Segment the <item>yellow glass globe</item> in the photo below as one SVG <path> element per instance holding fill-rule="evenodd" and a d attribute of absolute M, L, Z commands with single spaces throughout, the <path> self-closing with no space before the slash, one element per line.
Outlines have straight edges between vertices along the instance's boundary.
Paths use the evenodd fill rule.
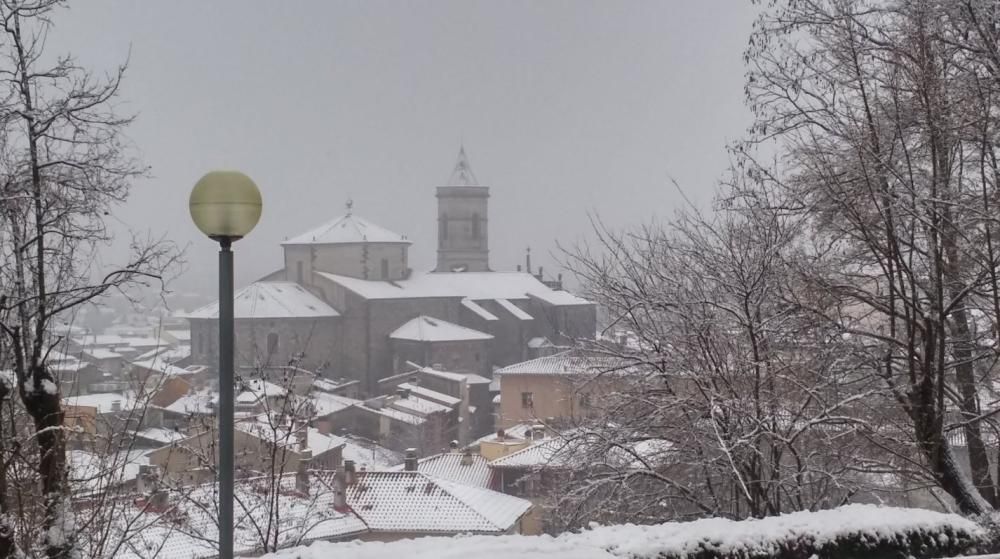
<path fill-rule="evenodd" d="M 202 232 L 213 239 L 226 238 L 234 240 L 245 236 L 253 229 L 259 220 L 262 210 L 262 200 L 259 189 L 247 175 L 237 171 L 216 170 L 205 174 L 195 185 L 191 192 L 189 203 L 190 213 L 195 224 Z"/>

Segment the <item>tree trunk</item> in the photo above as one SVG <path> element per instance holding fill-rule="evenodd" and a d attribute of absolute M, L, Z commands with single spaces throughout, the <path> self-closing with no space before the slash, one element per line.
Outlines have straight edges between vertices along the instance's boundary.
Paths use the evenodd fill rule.
<path fill-rule="evenodd" d="M 963 428 L 968 449 L 970 468 L 974 485 L 985 500 L 995 507 L 997 503 L 994 483 L 990 471 L 990 464 L 985 444 L 982 437 L 980 421 L 977 419 L 980 413 L 977 395 L 974 366 L 972 362 L 971 335 L 967 320 L 967 313 L 963 305 L 955 311 L 953 323 L 955 330 L 956 339 L 953 351 L 956 362 L 956 378 L 959 392 L 961 397 L 959 403 L 962 419 L 965 423 Z"/>
<path fill-rule="evenodd" d="M 46 556 L 50 559 L 71 559 L 73 550 L 74 526 L 67 482 L 66 447 L 63 412 L 58 392 L 50 393 L 42 388 L 43 380 L 55 383 L 45 365 L 35 365 L 29 378 L 35 379 L 34 388 L 31 392 L 23 392 L 22 397 L 34 423 L 39 451 L 39 471 L 45 510 L 43 539 L 46 550 Z"/>

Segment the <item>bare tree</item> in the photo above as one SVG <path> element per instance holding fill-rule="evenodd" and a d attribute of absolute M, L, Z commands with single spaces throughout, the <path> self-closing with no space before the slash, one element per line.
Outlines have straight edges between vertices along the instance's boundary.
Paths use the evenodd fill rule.
<path fill-rule="evenodd" d="M 598 248 L 583 247 L 569 253 L 569 265 L 610 315 L 609 335 L 589 349 L 593 375 L 578 388 L 587 392 L 596 381 L 615 388 L 588 401 L 597 410 L 567 433 L 567 439 L 591 459 L 575 461 L 588 466 L 556 491 L 557 530 L 594 519 L 649 522 L 689 516 L 717 515 L 740 518 L 831 506 L 847 501 L 860 492 L 877 492 L 874 473 L 890 467 L 871 447 L 870 434 L 881 427 L 865 404 L 878 400 L 882 391 L 873 375 L 857 371 L 853 343 L 813 311 L 835 300 L 809 293 L 812 309 L 796 303 L 803 287 L 795 282 L 792 264 L 797 258 L 798 219 L 775 209 L 774 193 L 746 190 L 741 182 L 724 191 L 712 218 L 690 210 L 667 224 L 618 233 L 597 224 Z"/>
<path fill-rule="evenodd" d="M 50 352 L 60 341 L 52 331 L 56 320 L 78 306 L 134 282 L 161 277 L 163 270 L 175 263 L 176 253 L 168 243 L 134 240 L 132 258 L 123 265 L 101 269 L 94 265 L 96 251 L 111 237 L 104 220 L 114 206 L 127 198 L 131 181 L 146 171 L 133 157 L 121 133 L 133 118 L 116 114 L 114 103 L 125 71 L 124 64 L 104 79 L 95 77 L 68 55 L 52 60 L 45 51 L 45 40 L 51 29 L 50 15 L 64 3 L 58 0 L 16 1 L 0 1 L 2 28 L 0 79 L 4 85 L 0 100 L 0 211 L 2 227 L 0 250 L 5 265 L 0 273 L 0 329 L 3 333 L 5 355 L 16 377 L 16 390 L 33 424 L 44 513 L 36 528 L 43 554 L 52 558 L 74 557 L 75 530 L 66 473 L 66 445 L 58 381 L 46 363 Z M 0 552 L 11 547 L 0 541 Z M 11 532 L 4 526 L 0 536 Z"/>
<path fill-rule="evenodd" d="M 864 338 L 864 367 L 877 372 L 915 441 L 917 456 L 936 482 L 967 513 L 987 513 L 997 501 L 996 481 L 991 474 L 984 427 L 995 428 L 979 397 L 991 381 L 995 342 L 998 304 L 996 236 L 996 98 L 996 5 L 991 2 L 777 2 L 770 3 L 757 21 L 746 56 L 749 67 L 746 93 L 757 119 L 742 153 L 744 169 L 762 182 L 783 190 L 787 209 L 803 219 L 802 245 L 812 260 L 796 270 L 807 292 L 832 294 L 838 304 L 813 310 L 845 333 Z M 948 436 L 953 430 L 963 433 L 971 477 L 963 470 Z M 781 166 L 754 162 L 751 155 L 758 146 L 777 147 Z"/>

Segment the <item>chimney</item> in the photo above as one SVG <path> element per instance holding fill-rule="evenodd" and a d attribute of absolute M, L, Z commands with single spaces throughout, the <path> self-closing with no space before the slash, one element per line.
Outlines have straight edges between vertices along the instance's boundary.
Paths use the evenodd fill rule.
<path fill-rule="evenodd" d="M 498 429 L 496 433 L 496 436 L 497 440 L 502 441 L 506 440 L 506 434 L 504 430 L 502 429 Z"/>
<path fill-rule="evenodd" d="M 465 449 L 460 463 L 463 466 L 470 466 L 473 464 L 473 460 L 471 452 L 469 449 Z"/>
<path fill-rule="evenodd" d="M 122 401 L 120 400 L 114 400 L 113 402 L 112 400 L 111 411 L 114 412 L 121 412 L 122 410 Z"/>
<path fill-rule="evenodd" d="M 529 246 L 526 250 L 526 272 L 530 274 L 532 273 L 531 262 L 531 256 L 530 254 L 531 250 Z"/>
<path fill-rule="evenodd" d="M 357 475 L 355 463 L 353 460 L 344 460 L 345 484 L 346 486 L 350 486 L 354 485 L 357 481 Z"/>
<path fill-rule="evenodd" d="M 533 441 L 534 440 L 541 440 L 545 438 L 545 426 L 538 424 L 532 426 L 531 431 Z"/>
<path fill-rule="evenodd" d="M 307 449 L 301 453 L 296 469 L 295 476 L 295 481 L 296 491 L 304 495 L 308 496 L 310 492 L 310 481 L 308 467 L 312 457 L 312 451 Z"/>
<path fill-rule="evenodd" d="M 538 269 L 538 274 L 537 276 L 540 281 L 544 280 L 543 275 L 543 267 L 540 266 Z"/>
<path fill-rule="evenodd" d="M 410 394 L 410 393 L 409 389 L 404 388 L 400 387 L 397 387 L 396 392 L 396 396 L 400 399 L 405 399 L 409 398 Z"/>
<path fill-rule="evenodd" d="M 296 446 L 296 450 L 303 451 L 309 448 L 308 443 L 308 426 L 304 423 L 301 427 L 294 430 L 293 435 Z"/>
<path fill-rule="evenodd" d="M 338 468 L 335 472 L 333 478 L 333 489 L 334 493 L 333 502 L 334 509 L 339 512 L 345 512 L 349 510 L 347 504 L 345 474 L 343 470 Z"/>
<path fill-rule="evenodd" d="M 463 375 L 459 384 L 461 399 L 459 413 L 459 419 L 458 432 L 459 440 L 462 445 L 468 445 L 471 439 L 470 434 L 472 419 L 470 411 L 470 401 L 469 388 L 467 378 Z"/>
<path fill-rule="evenodd" d="M 459 442 L 457 440 L 454 440 L 450 441 L 449 446 L 452 451 L 457 450 L 459 446 Z"/>
<path fill-rule="evenodd" d="M 137 492 L 144 495 L 152 493 L 158 483 L 158 473 L 157 466 L 151 465 L 140 465 L 137 477 L 136 478 L 136 488 Z"/>
<path fill-rule="evenodd" d="M 137 491 L 145 497 L 147 509 L 156 512 L 164 512 L 169 504 L 169 496 L 167 492 L 161 488 L 159 480 L 159 470 L 157 466 L 149 465 L 141 465 L 139 469 L 139 473 L 136 479 Z"/>
<path fill-rule="evenodd" d="M 417 471 L 417 466 L 418 462 L 417 455 L 417 450 L 414 448 L 407 448 L 405 452 L 404 467 L 404 471 Z"/>

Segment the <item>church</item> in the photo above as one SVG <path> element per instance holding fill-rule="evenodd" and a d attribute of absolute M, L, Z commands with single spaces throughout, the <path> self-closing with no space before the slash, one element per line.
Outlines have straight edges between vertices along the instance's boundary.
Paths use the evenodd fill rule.
<path fill-rule="evenodd" d="M 282 242 L 284 259 L 283 268 L 237 291 L 234 302 L 237 365 L 247 367 L 295 364 L 330 378 L 358 379 L 367 393 L 374 393 L 377 380 L 406 371 L 412 363 L 491 378 L 493 369 L 538 356 L 539 348 L 556 346 L 595 336 L 596 305 L 563 290 L 560 285 L 526 271 L 492 271 L 489 260 L 489 187 L 478 183 L 462 148 L 448 184 L 436 188 L 438 229 L 437 267 L 430 271 L 413 271 L 408 262 L 409 239 L 355 214 L 349 203 L 345 214 Z M 218 305 L 214 303 L 189 314 L 193 363 L 217 363 Z"/>

